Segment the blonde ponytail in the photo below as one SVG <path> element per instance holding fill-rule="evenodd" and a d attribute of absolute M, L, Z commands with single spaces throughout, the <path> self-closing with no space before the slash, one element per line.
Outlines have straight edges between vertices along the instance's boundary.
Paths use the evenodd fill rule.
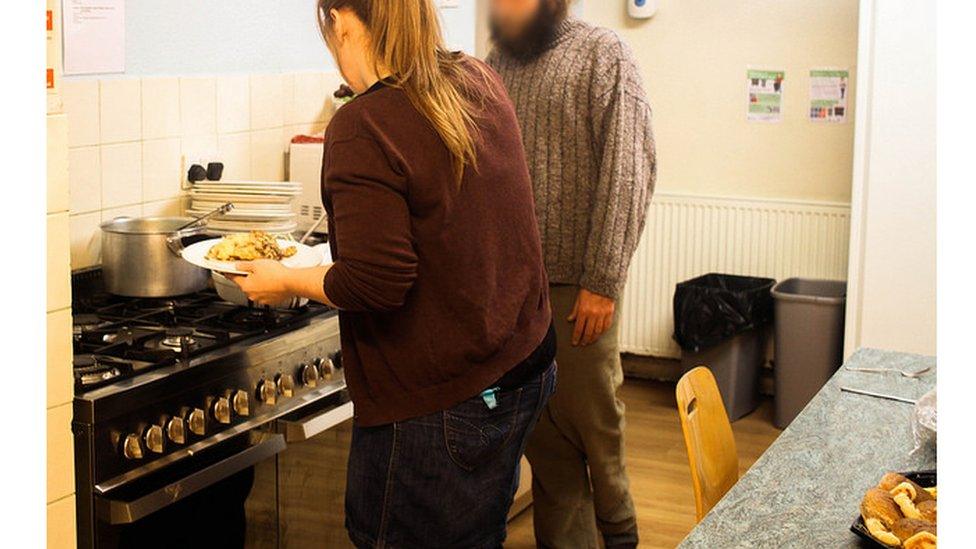
<path fill-rule="evenodd" d="M 454 158 L 455 176 L 459 182 L 466 166 L 477 167 L 476 148 L 476 115 L 482 110 L 486 96 L 480 90 L 487 90 L 491 87 L 474 85 L 472 71 L 466 65 L 463 54 L 448 51 L 444 45 L 438 14 L 431 0 L 319 0 L 319 23 L 324 37 L 328 40 L 331 24 L 330 10 L 351 9 L 367 27 L 374 64 L 387 68 L 392 74 L 392 85 L 403 90 L 414 106 L 430 121 Z M 479 67 L 478 76 L 487 79 L 488 75 Z"/>

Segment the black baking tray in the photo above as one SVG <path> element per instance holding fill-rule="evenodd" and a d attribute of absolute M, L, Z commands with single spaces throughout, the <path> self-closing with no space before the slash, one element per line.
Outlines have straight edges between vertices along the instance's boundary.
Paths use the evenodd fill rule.
<path fill-rule="evenodd" d="M 936 470 L 926 470 L 922 471 L 903 472 L 902 475 L 924 488 L 928 488 L 937 486 L 937 474 Z M 874 539 L 870 534 L 863 520 L 859 513 L 856 519 L 850 528 L 857 535 L 868 542 L 868 546 L 886 549 L 891 549 L 890 547 L 883 544 Z"/>

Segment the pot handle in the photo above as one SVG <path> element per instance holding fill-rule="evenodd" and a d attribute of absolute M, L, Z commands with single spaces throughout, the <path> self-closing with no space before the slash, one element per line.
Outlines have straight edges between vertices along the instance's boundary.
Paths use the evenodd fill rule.
<path fill-rule="evenodd" d="M 178 231 L 167 235 L 166 240 L 167 246 L 172 253 L 177 257 L 182 258 L 182 251 L 186 248 L 183 244 L 183 239 L 185 235 L 182 231 Z"/>

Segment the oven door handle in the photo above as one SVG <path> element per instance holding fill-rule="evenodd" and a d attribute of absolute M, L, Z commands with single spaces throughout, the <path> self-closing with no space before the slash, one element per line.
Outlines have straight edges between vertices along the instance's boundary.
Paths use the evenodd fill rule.
<path fill-rule="evenodd" d="M 132 523 L 191 495 L 251 466 L 274 456 L 286 448 L 285 438 L 280 434 L 262 434 L 259 440 L 253 442 L 245 449 L 171 483 L 130 500 L 113 499 L 109 496 L 96 496 L 96 510 L 100 519 L 111 524 L 127 524 Z"/>
<path fill-rule="evenodd" d="M 349 401 L 339 406 L 316 412 L 297 420 L 278 419 L 278 431 L 284 433 L 285 440 L 289 443 L 306 441 L 344 422 L 353 417 L 353 403 Z"/>

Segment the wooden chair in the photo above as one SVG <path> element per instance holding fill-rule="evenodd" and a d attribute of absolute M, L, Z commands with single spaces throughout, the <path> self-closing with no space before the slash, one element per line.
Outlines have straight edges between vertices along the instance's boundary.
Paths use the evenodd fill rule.
<path fill-rule="evenodd" d="M 732 430 L 721 396 L 712 373 L 707 367 L 699 366 L 688 372 L 679 380 L 676 389 L 676 400 L 687 450 L 696 502 L 697 519 L 699 522 L 738 480 L 738 458 Z"/>

